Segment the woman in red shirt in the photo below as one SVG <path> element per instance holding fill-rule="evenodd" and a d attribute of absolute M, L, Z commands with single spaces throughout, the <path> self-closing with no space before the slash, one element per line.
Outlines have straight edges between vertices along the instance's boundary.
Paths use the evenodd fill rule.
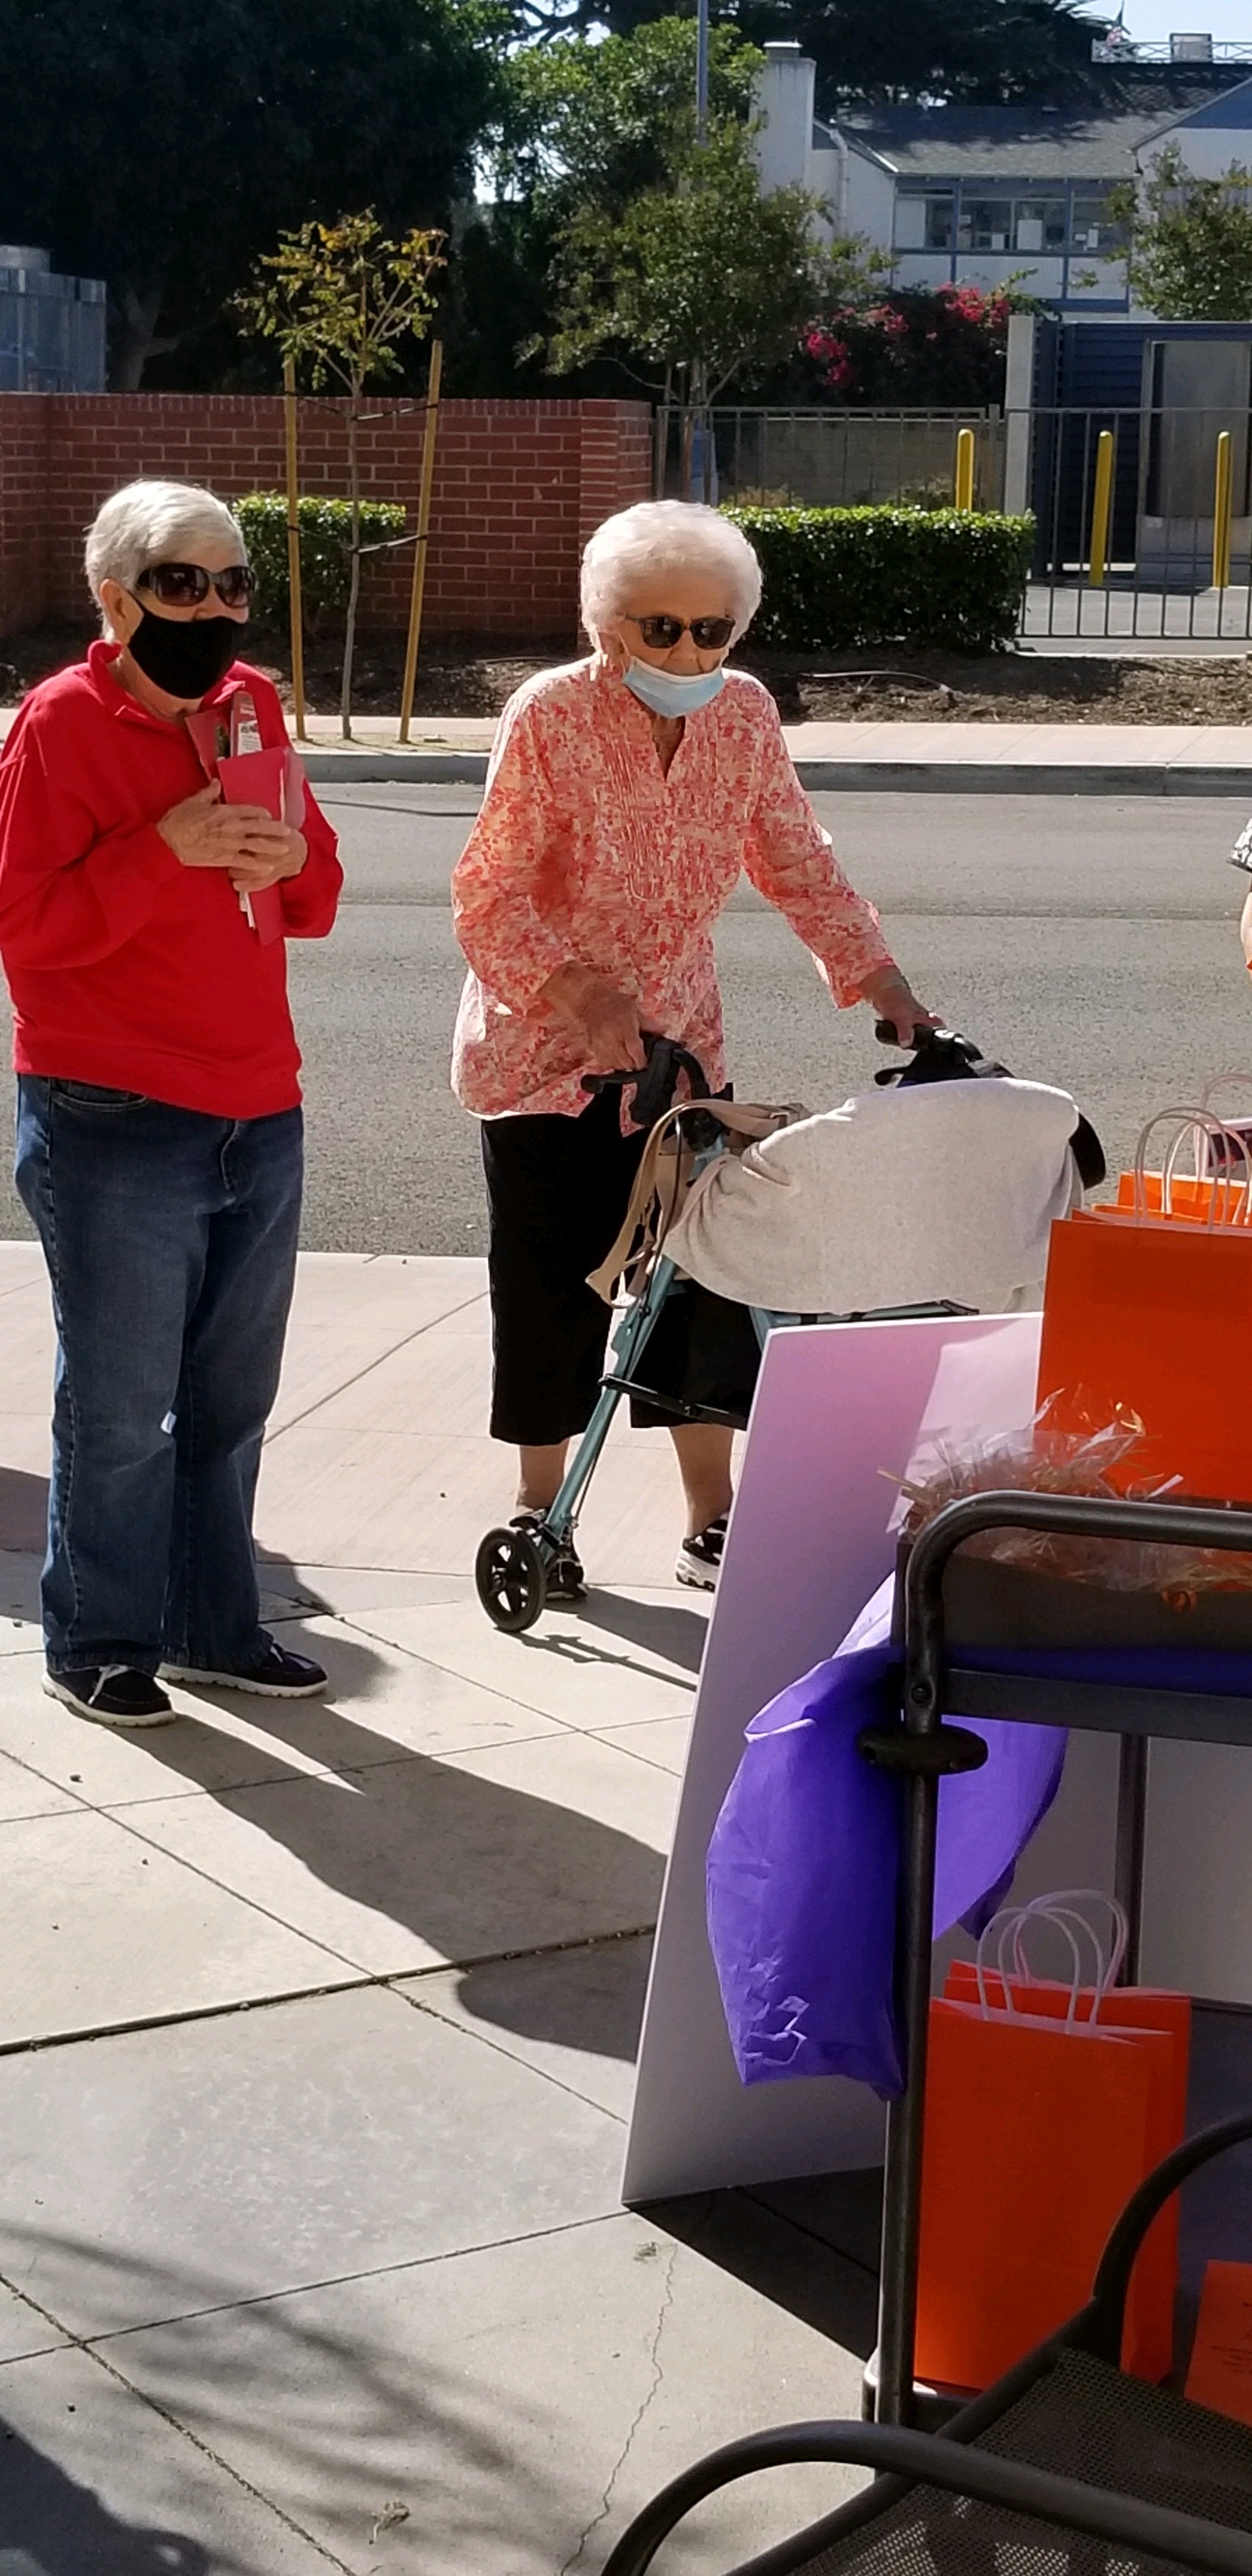
<path fill-rule="evenodd" d="M 83 1715 L 118 1727 L 159 1724 L 174 1714 L 157 1674 L 273 1695 L 310 1696 L 326 1684 L 320 1666 L 280 1646 L 261 1626 L 251 1518 L 263 1431 L 276 1392 L 294 1273 L 303 1177 L 299 1059 L 286 995 L 285 938 L 329 932 L 342 880 L 334 835 L 306 790 L 295 820 L 222 799 L 214 758 L 246 726 L 260 746 L 286 746 L 283 712 L 270 682 L 234 655 L 254 586 L 240 527 L 223 503 L 202 488 L 152 480 L 129 484 L 105 502 L 87 537 L 86 570 L 106 631 L 82 663 L 52 676 L 26 698 L 0 759 L 0 956 L 12 994 L 19 1087 L 16 1184 L 44 1244 L 59 1335 L 43 1609 L 48 1690 Z"/>

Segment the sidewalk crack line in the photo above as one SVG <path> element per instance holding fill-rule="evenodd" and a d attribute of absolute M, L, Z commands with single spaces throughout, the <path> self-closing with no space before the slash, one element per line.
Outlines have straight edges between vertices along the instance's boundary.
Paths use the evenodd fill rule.
<path fill-rule="evenodd" d="M 649 2382 L 604 2489 L 600 2506 L 583 2530 L 572 2553 L 564 2561 L 558 2576 L 573 2576 L 594 2534 L 607 2520 L 612 2510 L 617 2485 L 629 2459 L 644 2421 L 663 2385 L 664 2373 L 660 2358 L 660 2350 L 666 2322 L 673 2304 L 675 2271 L 679 2249 L 674 2243 L 665 2260 L 662 2294 L 657 2320 L 648 2347 Z M 657 2251 L 656 2247 L 646 2245 L 637 2249 L 635 2260 L 645 2259 Z"/>

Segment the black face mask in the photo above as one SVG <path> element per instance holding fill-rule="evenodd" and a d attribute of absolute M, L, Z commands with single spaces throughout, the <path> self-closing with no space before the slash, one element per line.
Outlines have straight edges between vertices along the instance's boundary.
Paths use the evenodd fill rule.
<path fill-rule="evenodd" d="M 219 683 L 235 658 L 240 635 L 240 622 L 229 617 L 179 619 L 144 612 L 126 647 L 137 666 L 155 686 L 173 698 L 199 701 Z"/>

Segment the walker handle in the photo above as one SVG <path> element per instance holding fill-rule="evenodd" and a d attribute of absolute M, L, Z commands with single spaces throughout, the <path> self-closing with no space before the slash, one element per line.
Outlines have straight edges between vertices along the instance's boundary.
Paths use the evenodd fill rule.
<path fill-rule="evenodd" d="M 635 1086 L 635 1099 L 630 1112 L 634 1126 L 650 1130 L 672 1105 L 680 1076 L 686 1074 L 693 1100 L 704 1100 L 709 1092 L 703 1069 L 693 1054 L 682 1045 L 655 1032 L 642 1032 L 647 1059 L 645 1066 L 583 1075 L 581 1088 L 591 1096 Z"/>

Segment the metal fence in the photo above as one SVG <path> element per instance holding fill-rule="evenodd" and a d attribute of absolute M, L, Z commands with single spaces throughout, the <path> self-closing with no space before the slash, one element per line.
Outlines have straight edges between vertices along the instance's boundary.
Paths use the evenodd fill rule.
<path fill-rule="evenodd" d="M 1247 410 L 1224 407 L 1166 408 L 1148 404 L 1120 410 L 1038 409 L 1022 422 L 1020 494 L 1008 493 L 1009 505 L 1030 507 L 1036 520 L 1036 551 L 1023 614 L 1023 637 L 1240 641 L 1252 637 L 1252 447 Z"/>
<path fill-rule="evenodd" d="M 846 506 L 902 502 L 931 508 L 952 505 L 957 433 L 967 426 L 975 437 L 975 506 L 999 508 L 1004 468 L 1004 421 L 999 413 L 976 409 L 867 411 L 821 406 L 777 409 L 717 406 L 707 410 L 662 409 L 657 415 L 655 477 L 656 495 L 751 506 Z"/>
<path fill-rule="evenodd" d="M 888 504 L 945 508 L 955 499 L 958 435 L 968 429 L 974 441 L 973 507 L 1033 514 L 1037 539 L 1019 627 L 1023 639 L 1252 640 L 1252 425 L 1246 404 L 1221 406 L 1039 407 L 1023 412 L 734 407 L 660 411 L 656 425 L 656 494 L 766 507 Z"/>

